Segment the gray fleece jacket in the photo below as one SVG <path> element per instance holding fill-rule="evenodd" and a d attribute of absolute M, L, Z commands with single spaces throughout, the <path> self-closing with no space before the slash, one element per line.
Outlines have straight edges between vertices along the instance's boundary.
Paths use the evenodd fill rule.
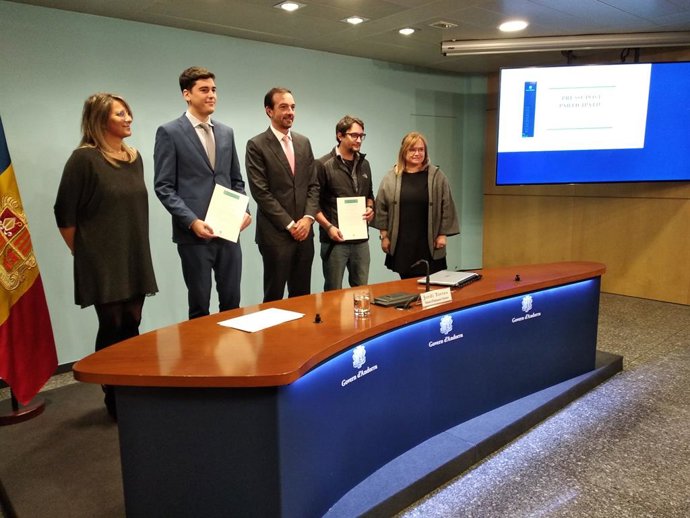
<path fill-rule="evenodd" d="M 446 248 L 434 249 L 434 240 L 439 235 L 453 236 L 460 232 L 456 210 L 447 178 L 437 166 L 430 165 L 428 177 L 429 214 L 428 221 L 428 246 L 433 259 L 442 259 L 446 254 Z M 401 175 L 396 175 L 392 168 L 381 181 L 376 199 L 375 214 L 375 219 L 372 226 L 380 230 L 386 230 L 391 241 L 390 254 L 394 255 L 399 230 L 400 210 Z"/>

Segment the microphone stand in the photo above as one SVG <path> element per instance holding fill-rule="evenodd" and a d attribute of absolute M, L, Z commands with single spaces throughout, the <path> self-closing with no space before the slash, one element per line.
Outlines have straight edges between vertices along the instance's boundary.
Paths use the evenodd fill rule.
<path fill-rule="evenodd" d="M 421 264 L 425 265 L 426 276 L 425 289 L 426 292 L 430 291 L 430 268 L 429 263 L 426 259 L 421 259 L 412 264 L 410 268 L 411 269 Z"/>

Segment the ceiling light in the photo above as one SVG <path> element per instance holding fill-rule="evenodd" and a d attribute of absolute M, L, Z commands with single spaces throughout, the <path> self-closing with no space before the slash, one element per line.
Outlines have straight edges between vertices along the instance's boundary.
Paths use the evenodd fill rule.
<path fill-rule="evenodd" d="M 511 20 L 503 23 L 499 25 L 498 29 L 503 32 L 515 32 L 523 30 L 529 25 L 527 21 L 521 20 Z"/>
<path fill-rule="evenodd" d="M 404 27 L 406 28 L 403 28 L 398 31 L 401 35 L 408 36 L 412 35 L 415 31 L 416 32 L 414 28 L 408 27 Z"/>
<path fill-rule="evenodd" d="M 305 4 L 300 3 L 292 1 L 285 1 L 278 4 L 274 5 L 275 8 L 278 8 L 286 11 L 291 12 L 295 11 L 303 7 L 305 7 Z"/>
<path fill-rule="evenodd" d="M 340 21 L 354 25 L 357 25 L 367 21 L 370 19 L 359 17 L 361 16 L 351 16 L 347 18 Z"/>
<path fill-rule="evenodd" d="M 654 47 L 690 46 L 690 31 L 678 32 L 636 33 L 545 37 L 510 38 L 487 40 L 450 40 L 442 42 L 441 48 L 443 56 L 464 56 L 509 53 L 521 53 L 555 51 L 616 49 L 627 48 Z"/>

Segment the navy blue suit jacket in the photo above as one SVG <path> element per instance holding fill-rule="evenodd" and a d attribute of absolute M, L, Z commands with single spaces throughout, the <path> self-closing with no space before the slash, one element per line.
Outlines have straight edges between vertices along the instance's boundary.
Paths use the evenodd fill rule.
<path fill-rule="evenodd" d="M 154 153 L 154 188 L 157 196 L 172 216 L 172 238 L 175 243 L 188 244 L 205 242 L 196 236 L 189 228 L 193 221 L 197 219 L 204 220 L 215 184 L 223 186 L 244 194 L 245 190 L 235 145 L 233 129 L 212 119 L 216 150 L 216 167 L 212 168 L 205 150 L 194 127 L 184 113 L 181 117 L 159 127 L 156 134 Z"/>

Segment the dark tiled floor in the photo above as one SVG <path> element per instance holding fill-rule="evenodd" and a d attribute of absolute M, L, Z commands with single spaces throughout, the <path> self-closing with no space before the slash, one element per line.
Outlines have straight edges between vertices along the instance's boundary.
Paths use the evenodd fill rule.
<path fill-rule="evenodd" d="M 624 355 L 624 371 L 567 407 L 484 461 L 400 514 L 403 518 L 430 517 L 690 517 L 690 307 L 604 294 L 602 298 L 598 349 Z"/>

